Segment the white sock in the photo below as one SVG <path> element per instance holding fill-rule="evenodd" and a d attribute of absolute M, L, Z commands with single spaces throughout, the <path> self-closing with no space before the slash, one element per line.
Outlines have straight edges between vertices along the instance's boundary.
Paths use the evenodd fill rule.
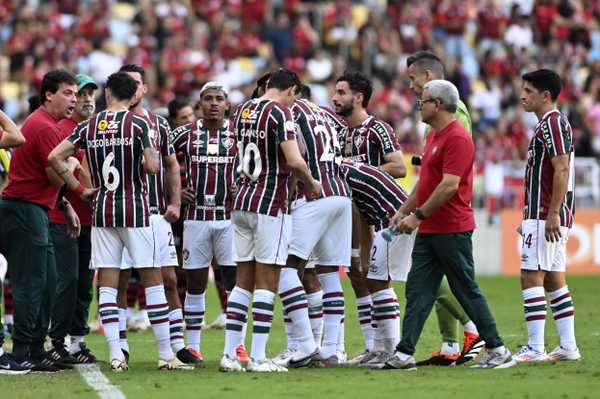
<path fill-rule="evenodd" d="M 278 289 L 286 315 L 292 322 L 294 331 L 293 335 L 299 350 L 304 353 L 309 354 L 313 353 L 317 349 L 315 344 L 308 315 L 308 305 L 304 288 L 300 280 L 296 269 L 286 267 L 281 270 Z"/>
<path fill-rule="evenodd" d="M 375 331 L 372 325 L 372 300 L 370 295 L 359 298 L 356 298 L 356 302 L 358 314 L 358 317 L 363 336 L 365 343 L 365 348 L 372 351 L 373 347 Z"/>
<path fill-rule="evenodd" d="M 464 332 L 479 334 L 476 325 L 472 322 L 474 321 L 469 320 L 468 322 L 463 325 Z"/>
<path fill-rule="evenodd" d="M 169 321 L 169 309 L 165 294 L 163 285 L 156 285 L 145 289 L 147 314 L 156 339 L 160 359 L 167 361 L 174 359 L 175 357 L 170 344 Z"/>
<path fill-rule="evenodd" d="M 335 355 L 338 346 L 339 330 L 342 328 L 341 323 L 344 313 L 344 297 L 340 279 L 338 272 L 332 272 L 319 274 L 319 278 L 323 291 L 323 339 L 321 351 L 322 358 L 328 358 Z"/>
<path fill-rule="evenodd" d="M 205 311 L 205 293 L 195 295 L 188 292 L 187 291 L 184 303 L 184 314 L 187 333 L 188 346 L 192 349 L 199 352 L 200 351 L 201 337 L 201 327 L 204 319 Z"/>
<path fill-rule="evenodd" d="M 14 318 L 13 314 L 5 314 L 4 319 L 4 324 L 9 325 L 10 325 L 14 324 Z"/>
<path fill-rule="evenodd" d="M 80 344 L 84 343 L 84 337 L 82 336 L 71 336 L 70 339 L 70 346 L 69 350 L 70 354 L 78 353 L 81 349 Z"/>
<path fill-rule="evenodd" d="M 314 341 L 318 349 L 321 345 L 323 329 L 323 291 L 318 291 L 313 293 L 306 295 L 308 306 L 308 314 L 312 332 Z"/>
<path fill-rule="evenodd" d="M 174 353 L 176 353 L 181 349 L 185 348 L 184 333 L 184 325 L 182 309 L 180 308 L 169 311 L 169 318 L 170 340 L 171 346 Z"/>
<path fill-rule="evenodd" d="M 345 352 L 345 324 L 344 317 L 343 315 L 340 324 L 338 334 L 337 344 L 336 351 L 339 352 Z"/>
<path fill-rule="evenodd" d="M 499 347 L 487 349 L 488 351 L 493 353 L 502 354 L 506 353 L 507 350 L 505 346 L 499 346 Z"/>
<path fill-rule="evenodd" d="M 567 285 L 555 291 L 548 292 L 551 307 L 554 318 L 557 331 L 560 337 L 560 343 L 563 348 L 569 350 L 573 350 L 577 349 L 575 334 L 574 317 L 574 308 L 571 295 Z"/>
<path fill-rule="evenodd" d="M 1 346 L 0 349 L 0 355 L 1 357 L 4 353 L 3 349 L 2 348 Z"/>
<path fill-rule="evenodd" d="M 251 353 L 251 357 L 255 360 L 264 360 L 266 357 L 266 348 L 273 317 L 273 308 L 275 293 L 264 289 L 257 289 L 254 293 L 252 306 L 253 324 L 253 329 Z"/>
<path fill-rule="evenodd" d="M 127 307 L 126 310 L 126 316 L 127 318 L 131 318 L 134 314 L 134 309 L 130 307 Z"/>
<path fill-rule="evenodd" d="M 99 287 L 99 293 L 98 306 L 100 318 L 103 326 L 104 334 L 108 343 L 110 360 L 115 359 L 123 361 L 125 360 L 119 344 L 119 311 L 117 305 L 117 289 L 109 287 Z"/>
<path fill-rule="evenodd" d="M 378 327 L 378 335 L 381 341 L 382 350 L 388 353 L 393 353 L 400 339 L 400 330 L 399 319 L 400 311 L 395 292 L 391 287 L 372 294 L 374 319 Z"/>
<path fill-rule="evenodd" d="M 244 342 L 245 330 L 247 319 L 248 308 L 252 294 L 248 291 L 235 286 L 228 299 L 226 312 L 227 314 L 227 318 L 225 330 L 225 341 L 224 354 L 228 355 L 231 359 L 236 357 L 236 348 Z"/>
<path fill-rule="evenodd" d="M 546 315 L 546 300 L 543 287 L 539 286 L 526 289 L 522 291 L 524 306 L 525 316 L 528 332 L 528 345 L 533 349 L 539 352 L 544 352 L 544 331 Z"/>
<path fill-rule="evenodd" d="M 296 339 L 294 335 L 294 328 L 292 321 L 289 317 L 285 312 L 286 311 L 282 309 L 284 314 L 283 316 L 284 326 L 285 331 L 287 340 L 287 348 L 291 350 L 295 350 L 299 347 L 298 346 Z"/>
<path fill-rule="evenodd" d="M 459 345 L 457 342 L 442 342 L 440 353 L 440 354 L 445 355 L 453 355 L 460 354 L 461 352 Z"/>
<path fill-rule="evenodd" d="M 127 351 L 129 354 L 129 348 L 127 336 L 127 328 L 126 323 L 127 325 L 126 309 L 119 308 L 119 341 L 121 349 Z"/>

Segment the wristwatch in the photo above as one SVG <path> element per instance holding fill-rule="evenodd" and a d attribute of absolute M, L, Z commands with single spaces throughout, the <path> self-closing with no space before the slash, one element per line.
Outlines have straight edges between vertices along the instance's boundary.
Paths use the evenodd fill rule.
<path fill-rule="evenodd" d="M 422 221 L 426 219 L 426 215 L 418 208 L 416 210 L 415 208 L 414 214 L 417 219 Z"/>
<path fill-rule="evenodd" d="M 67 200 L 63 199 L 64 200 L 60 200 L 57 204 L 57 208 L 62 212 L 66 211 L 65 210 L 70 204 Z"/>

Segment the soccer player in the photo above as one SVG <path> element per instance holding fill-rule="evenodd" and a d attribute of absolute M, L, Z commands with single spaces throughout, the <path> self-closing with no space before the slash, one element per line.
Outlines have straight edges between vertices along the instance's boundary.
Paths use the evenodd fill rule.
<path fill-rule="evenodd" d="M 304 192 L 298 192 L 297 199 L 291 204 L 292 232 L 286 267 L 282 268 L 279 283 L 279 294 L 283 303 L 288 339 L 288 348 L 275 360 L 280 364 L 295 368 L 307 365 L 316 357 L 320 343 L 320 326 L 311 329 L 308 307 L 316 304 L 308 304 L 305 291 L 300 277 L 309 258 L 314 262 L 323 289 L 320 306 L 323 306 L 323 318 L 324 326 L 323 345 L 320 350 L 320 357 L 326 360 L 336 357 L 337 340 L 344 307 L 344 298 L 338 270 L 340 266 L 350 267 L 352 208 L 349 188 L 340 172 L 339 161 L 340 150 L 337 138 L 337 133 L 329 122 L 328 117 L 320 107 L 306 99 L 310 95 L 308 87 L 303 85 L 301 92 L 304 98 L 296 100 L 291 108 L 295 123 L 300 134 L 299 140 L 305 151 L 305 158 L 313 178 L 321 183 L 323 190 L 323 198 L 308 202 Z M 314 330 L 319 332 L 313 335 Z"/>
<path fill-rule="evenodd" d="M 75 76 L 64 70 L 53 70 L 44 75 L 40 90 L 41 106 L 26 119 L 21 129 L 26 142 L 13 151 L 8 186 L 4 189 L 0 203 L 0 251 L 6 257 L 13 291 L 14 307 L 13 359 L 34 370 L 54 372 L 62 368 L 73 368 L 69 365 L 53 361 L 43 349 L 48 329 L 50 314 L 56 291 L 54 249 L 49 232 L 48 211 L 55 207 L 63 181 L 48 164 L 47 156 L 54 147 L 60 143 L 62 133 L 58 125 L 59 120 L 70 116 L 75 106 L 77 89 Z M 70 205 L 64 208 L 69 233 L 76 237 L 79 233 L 80 221 Z M 68 164 L 69 171 L 79 166 L 75 158 L 70 158 Z"/>
<path fill-rule="evenodd" d="M 193 109 L 189 102 L 180 98 L 175 98 L 169 102 L 168 107 L 169 122 L 171 127 L 173 130 L 180 126 L 182 126 L 193 122 L 195 117 L 193 111 Z"/>
<path fill-rule="evenodd" d="M 480 337 L 475 325 L 469 318 L 452 293 L 445 276 L 436 297 L 435 308 L 438 321 L 439 330 L 442 337 L 442 344 L 440 350 L 433 353 L 430 358 L 417 363 L 417 365 L 435 365 L 446 366 L 463 364 L 477 357 L 485 344 Z M 424 83 L 436 79 L 444 79 L 444 68 L 442 62 L 434 53 L 427 51 L 419 51 L 407 58 L 407 73 L 410 83 L 410 88 L 414 91 L 418 98 L 422 97 Z M 471 118 L 465 104 L 459 100 L 457 106 L 455 117 L 471 135 L 472 133 Z M 460 350 L 458 342 L 458 326 L 459 322 L 464 328 L 463 350 Z M 426 131 L 426 137 L 430 130 L 429 126 Z"/>
<path fill-rule="evenodd" d="M 233 121 L 237 142 L 238 166 L 237 190 L 233 205 L 232 220 L 234 227 L 234 259 L 237 263 L 236 285 L 228 299 L 225 348 L 220 367 L 220 371 L 243 371 L 242 365 L 235 357 L 235 348 L 239 346 L 250 300 L 253 294 L 253 330 L 251 358 L 246 367 L 248 371 L 265 372 L 287 371 L 286 367 L 278 366 L 266 357 L 266 346 L 273 316 L 274 298 L 278 288 L 280 266 L 286 265 L 288 245 L 291 229 L 287 203 L 288 199 L 288 183 L 292 172 L 306 187 L 311 200 L 321 195 L 321 184 L 312 178 L 309 170 L 298 149 L 294 123 L 289 107 L 295 100 L 300 83 L 296 74 L 286 69 L 278 69 L 271 74 L 265 94 L 259 98 L 246 101 L 238 110 Z"/>
<path fill-rule="evenodd" d="M 51 316 L 51 327 L 49 333 L 51 340 L 51 349 L 50 356 L 56 361 L 78 363 L 96 363 L 96 358 L 84 344 L 84 336 L 90 332 L 87 324 L 89 307 L 93 297 L 93 271 L 89 267 L 91 252 L 91 233 L 92 211 L 90 204 L 81 200 L 75 193 L 67 192 L 65 197 L 78 215 L 82 227 L 79 237 L 74 238 L 69 235 L 64 215 L 57 207 L 49 213 L 51 237 L 54 243 L 57 274 L 56 296 L 60 301 L 60 305 L 53 308 Z M 62 119 L 59 123 L 63 139 L 69 137 L 77 125 L 86 121 L 95 113 L 95 91 L 99 88 L 92 78 L 86 75 L 81 74 L 76 76 L 77 82 L 77 102 L 70 118 Z M 92 187 L 84 151 L 80 150 L 74 155 L 81 165 L 77 170 L 78 180 L 86 187 Z M 70 336 L 70 343 L 65 344 L 66 335 Z M 64 207 L 66 203 L 61 202 L 59 206 Z"/>
<path fill-rule="evenodd" d="M 160 267 L 155 258 L 155 239 L 151 225 L 146 173 L 159 174 L 160 164 L 150 134 L 151 127 L 145 119 L 136 115 L 129 108 L 139 84 L 125 72 L 118 72 L 109 76 L 106 83 L 106 93 L 107 109 L 93 116 L 89 122 L 78 125 L 72 135 L 53 150 L 48 158 L 53 169 L 65 182 L 69 190 L 82 186 L 65 166 L 65 159 L 79 149 L 85 149 L 93 185 L 96 189 L 93 205 L 92 252 L 92 265 L 98 272 L 99 297 L 98 304 L 100 315 L 110 354 L 110 366 L 113 371 L 120 372 L 128 369 L 128 364 L 119 342 L 119 310 L 117 304 L 117 294 L 124 247 L 128 250 L 133 267 L 138 269 L 145 290 L 149 316 L 156 339 L 159 353 L 158 369 L 165 370 L 194 368 L 181 362 L 171 350 L 169 331 L 169 309 L 163 285 Z"/>
<path fill-rule="evenodd" d="M 342 156 L 347 159 L 368 164 L 379 168 L 396 178 L 404 176 L 406 172 L 402 153 L 395 135 L 391 127 L 386 123 L 368 114 L 367 107 L 373 91 L 372 83 L 363 73 L 352 71 L 346 71 L 337 80 L 334 94 L 332 100 L 335 112 L 345 120 L 347 126 L 339 130 L 339 140 L 342 147 Z M 356 301 L 360 324 L 365 342 L 365 350 L 359 355 L 348 362 L 357 365 L 372 348 L 374 332 L 371 322 L 372 301 L 366 280 L 366 268 L 368 264 L 373 238 L 372 230 L 364 220 L 359 217 L 353 220 L 353 228 L 356 234 L 353 235 L 353 258 L 356 263 L 350 269 L 349 275 L 356 297 Z"/>
<path fill-rule="evenodd" d="M 173 131 L 173 142 L 176 152 L 184 154 L 187 187 L 184 191 L 188 204 L 185 215 L 183 238 L 183 265 L 187 277 L 187 291 L 185 299 L 184 312 L 189 346 L 196 352 L 200 352 L 202 324 L 205 312 L 205 292 L 208 281 L 209 266 L 214 258 L 223 274 L 226 290 L 231 291 L 235 284 L 236 271 L 233 256 L 233 228 L 231 224 L 232 192 L 235 171 L 236 149 L 234 133 L 229 129 L 229 121 L 225 118 L 229 108 L 226 88 L 218 82 L 207 82 L 200 91 L 200 101 L 203 117 L 190 124 L 186 124 Z M 243 348 L 237 348 L 238 354 L 244 356 L 240 352 Z"/>
<path fill-rule="evenodd" d="M 522 223 L 519 229 L 523 239 L 521 261 L 521 282 L 528 336 L 528 344 L 513 356 L 513 362 L 535 362 L 549 360 L 578 360 L 582 357 L 576 343 L 574 321 L 574 305 L 565 279 L 567 245 L 569 230 L 572 226 L 575 212 L 574 167 L 575 154 L 572 129 L 566 117 L 557 110 L 556 101 L 561 89 L 561 79 L 553 70 L 541 69 L 522 75 L 523 85 L 521 100 L 525 111 L 535 113 L 539 120 L 529 146 L 525 180 L 525 204 Z M 549 300 L 561 344 L 547 355 L 545 351 L 544 332 L 546 313 L 546 294 Z"/>
<path fill-rule="evenodd" d="M 199 354 L 185 347 L 182 306 L 177 291 L 177 280 L 175 269 L 178 265 L 178 261 L 170 223 L 174 222 L 179 218 L 181 202 L 181 183 L 179 173 L 179 167 L 171 141 L 171 132 L 167 119 L 144 109 L 142 101 L 148 89 L 146 82 L 144 69 L 137 65 L 128 64 L 121 67 L 120 71 L 126 73 L 136 81 L 138 87 L 135 98 L 130 107 L 131 111 L 148 122 L 151 142 L 155 149 L 159 154 L 159 173 L 147 176 L 148 180 L 148 189 L 150 218 L 155 244 L 155 263 L 161 266 L 162 278 L 169 307 L 169 321 L 171 346 L 178 359 L 187 364 L 195 364 L 202 360 Z M 125 330 L 126 311 L 125 306 L 126 302 L 127 284 L 129 280 L 129 270 L 122 272 L 119 290 L 120 320 L 121 333 Z M 126 254 L 126 266 L 131 266 L 128 261 L 132 258 Z M 128 345 L 125 340 L 122 344 L 128 349 Z M 154 312 L 148 307 L 148 315 Z"/>
<path fill-rule="evenodd" d="M 381 368 L 392 354 L 400 338 L 400 329 L 399 320 L 400 312 L 396 294 L 391 285 L 390 280 L 406 281 L 406 276 L 410 267 L 410 257 L 414 241 L 414 234 L 407 235 L 401 234 L 393 236 L 389 242 L 383 238 L 383 231 L 398 208 L 405 202 L 407 195 L 394 180 L 392 176 L 376 167 L 366 164 L 346 161 L 341 164 L 352 193 L 352 199 L 357 209 L 368 225 L 373 227 L 376 232 L 371 249 L 367 281 L 369 291 L 373 300 L 372 323 L 375 327 L 373 348 L 358 364 L 373 368 Z"/>

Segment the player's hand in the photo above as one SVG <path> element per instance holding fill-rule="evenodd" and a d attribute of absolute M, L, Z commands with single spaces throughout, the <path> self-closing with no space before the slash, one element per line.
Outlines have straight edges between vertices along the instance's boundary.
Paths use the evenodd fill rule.
<path fill-rule="evenodd" d="M 179 219 L 180 213 L 180 206 L 169 204 L 171 205 L 168 205 L 165 212 L 163 216 L 166 221 L 170 223 L 174 223 L 175 222 Z"/>
<path fill-rule="evenodd" d="M 69 205 L 64 208 L 64 215 L 67 222 L 67 226 L 68 234 L 71 238 L 75 238 L 79 237 L 81 229 L 80 221 L 78 216 L 71 206 Z"/>
<path fill-rule="evenodd" d="M 311 200 L 315 200 L 322 197 L 323 196 L 322 191 L 322 187 L 320 183 L 316 180 L 313 179 L 309 192 Z"/>
<path fill-rule="evenodd" d="M 400 222 L 397 226 L 396 231 L 399 233 L 406 234 L 410 234 L 416 229 L 417 229 L 421 222 L 414 214 L 410 214 L 412 215 L 405 216 Z"/>
<path fill-rule="evenodd" d="M 390 220 L 389 227 L 393 229 L 397 232 L 398 232 L 398 227 L 402 219 L 407 216 L 401 209 L 399 209 Z"/>
<path fill-rule="evenodd" d="M 522 227 L 520 223 L 519 226 L 516 228 L 516 232 L 521 236 L 523 236 L 522 231 Z"/>
<path fill-rule="evenodd" d="M 99 190 L 99 188 L 86 188 L 83 192 L 80 196 L 80 197 L 83 201 L 88 203 L 92 202 L 92 201 L 96 194 Z"/>
<path fill-rule="evenodd" d="M 182 203 L 187 205 L 191 205 L 195 203 L 196 197 L 195 191 L 193 189 L 189 188 L 185 188 L 181 190 L 181 195 Z"/>
<path fill-rule="evenodd" d="M 72 156 L 71 156 L 67 158 L 67 168 L 73 173 L 77 170 L 82 170 L 81 164 L 80 163 L 78 159 Z"/>
<path fill-rule="evenodd" d="M 561 237 L 560 226 L 560 218 L 558 213 L 554 213 L 552 214 L 548 214 L 546 221 L 545 228 L 545 235 L 546 241 L 551 242 L 556 242 L 560 241 Z"/>

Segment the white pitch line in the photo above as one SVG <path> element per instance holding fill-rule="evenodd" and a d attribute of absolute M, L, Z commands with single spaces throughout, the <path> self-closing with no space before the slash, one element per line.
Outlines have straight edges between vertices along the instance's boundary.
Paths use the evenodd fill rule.
<path fill-rule="evenodd" d="M 75 366 L 87 384 L 98 394 L 101 399 L 126 399 L 126 397 L 120 389 L 111 383 L 107 377 L 101 372 L 97 364 L 87 364 L 85 365 L 81 365 Z"/>

